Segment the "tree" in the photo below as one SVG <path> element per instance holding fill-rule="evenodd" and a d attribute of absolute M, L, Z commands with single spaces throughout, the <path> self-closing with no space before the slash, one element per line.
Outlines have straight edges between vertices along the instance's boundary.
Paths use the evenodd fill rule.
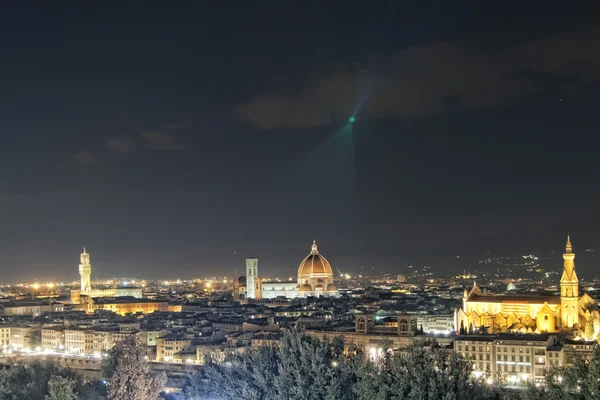
<path fill-rule="evenodd" d="M 27 336 L 27 337 L 29 341 L 29 345 L 33 350 L 37 347 L 41 346 L 41 330 L 37 329 L 32 329 L 28 335 Z"/>
<path fill-rule="evenodd" d="M 147 355 L 145 347 L 137 343 L 135 337 L 131 336 L 118 343 L 109 353 L 109 355 L 103 365 L 103 372 L 107 382 L 109 400 L 148 400 L 158 399 L 166 381 L 166 375 L 162 373 L 154 377 L 150 375 L 150 367 L 146 359 Z"/>
<path fill-rule="evenodd" d="M 385 359 L 383 363 L 366 362 L 358 376 L 358 381 L 356 390 L 359 399 L 405 399 L 409 400 L 426 399 L 454 400 L 463 399 L 486 399 L 501 398 L 500 394 L 492 387 L 474 379 L 471 374 L 471 363 L 455 353 L 448 354 L 443 348 L 437 347 L 426 348 L 421 341 L 415 341 L 402 352 L 398 352 Z"/>
<path fill-rule="evenodd" d="M 353 390 L 356 379 L 354 362 L 344 355 L 344 345 L 342 340 L 338 338 L 331 341 L 321 341 L 307 335 L 302 328 L 295 328 L 284 333 L 279 347 L 269 347 L 251 348 L 242 353 L 228 355 L 224 363 L 208 362 L 203 369 L 191 378 L 191 385 L 184 391 L 189 399 L 224 399 L 237 398 L 243 400 L 276 399 L 289 400 L 333 399 L 352 400 L 357 398 Z"/>
<path fill-rule="evenodd" d="M 82 377 L 73 370 L 61 367 L 57 363 L 36 361 L 30 363 L 18 362 L 8 367 L 0 369 L 0 400 L 20 400 L 24 399 L 33 400 L 84 399 L 101 399 L 102 392 L 96 384 L 97 382 L 84 383 Z"/>
<path fill-rule="evenodd" d="M 48 393 L 45 398 L 45 400 L 77 400 L 76 390 L 77 382 L 75 379 L 59 376 L 53 376 L 48 383 Z"/>

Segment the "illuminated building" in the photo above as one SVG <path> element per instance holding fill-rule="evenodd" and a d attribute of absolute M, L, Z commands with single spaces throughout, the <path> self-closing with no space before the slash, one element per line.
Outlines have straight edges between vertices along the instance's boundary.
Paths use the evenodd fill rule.
<path fill-rule="evenodd" d="M 10 342 L 9 347 L 16 349 L 25 349 L 30 348 L 31 344 L 31 334 L 33 330 L 31 327 L 21 326 L 12 326 L 10 329 Z"/>
<path fill-rule="evenodd" d="M 148 299 L 139 299 L 132 297 L 113 297 L 111 298 L 106 297 L 102 298 L 86 298 L 85 302 L 78 307 L 90 314 L 94 313 L 95 310 L 107 310 L 122 315 L 141 313 L 146 314 L 158 311 L 169 311 L 169 307 L 168 302 Z"/>
<path fill-rule="evenodd" d="M 247 258 L 246 261 L 246 271 L 247 293 L 247 297 L 255 300 L 256 296 L 255 290 L 256 286 L 255 280 L 259 280 L 258 271 L 258 258 Z"/>
<path fill-rule="evenodd" d="M 64 306 L 62 303 L 45 300 L 29 300 L 25 301 L 19 300 L 0 300 L 0 314 L 4 316 L 13 316 L 24 315 L 37 316 L 47 312 L 63 312 Z"/>
<path fill-rule="evenodd" d="M 595 306 L 595 301 L 587 294 L 579 295 L 579 285 L 574 263 L 575 254 L 573 253 L 570 239 L 568 236 L 564 258 L 563 272 L 560 283 L 561 296 L 538 296 L 518 295 L 514 296 L 484 295 L 475 282 L 470 292 L 464 291 L 463 307 L 456 310 L 455 315 L 457 332 L 470 333 L 483 327 L 490 333 L 505 332 L 538 333 L 578 329 L 581 333 L 588 323 L 593 325 L 592 333 L 588 332 L 589 339 L 596 338 L 598 330 L 598 311 L 591 311 L 591 306 Z"/>
<path fill-rule="evenodd" d="M 189 339 L 184 336 L 167 335 L 167 336 L 156 339 L 156 361 L 164 361 L 169 362 L 178 356 L 181 352 L 186 351 L 191 351 L 191 339 Z"/>
<path fill-rule="evenodd" d="M 298 281 L 300 297 L 329 295 L 336 296 L 338 292 L 337 288 L 333 282 L 333 272 L 330 263 L 318 252 L 318 248 L 315 241 L 313 241 L 310 254 L 303 260 L 298 269 Z"/>
<path fill-rule="evenodd" d="M 375 319 L 375 314 L 371 313 L 357 313 L 355 316 L 355 327 L 354 331 L 340 330 L 342 331 L 307 330 L 308 334 L 321 340 L 331 340 L 339 336 L 343 341 L 345 351 L 359 350 L 373 359 L 383 357 L 384 353 L 389 350 L 395 350 L 407 347 L 414 340 L 428 339 L 427 336 L 418 336 L 417 316 L 413 315 L 398 315 L 393 323 L 382 325 L 377 325 Z M 440 345 L 444 346 L 448 345 L 452 342 L 453 338 L 444 336 L 438 336 L 434 338 Z"/>
<path fill-rule="evenodd" d="M 93 355 L 98 357 L 113 347 L 121 341 L 133 335 L 140 344 L 146 342 L 145 333 L 139 330 L 139 324 L 132 324 L 132 330 L 127 327 L 128 323 L 123 326 L 113 326 L 89 328 L 74 328 L 64 329 L 62 337 L 64 346 L 58 341 L 62 338 L 56 333 L 61 332 L 58 328 L 46 328 L 42 330 L 42 342 L 48 345 L 42 348 L 57 351 L 56 347 L 58 343 L 58 351 L 64 350 L 67 354 L 84 355 Z"/>
<path fill-rule="evenodd" d="M 549 334 L 529 335 L 500 334 L 498 335 L 460 336 L 454 341 L 453 346 L 454 351 L 471 361 L 473 366 L 473 375 L 477 377 L 487 376 L 491 379 L 504 381 L 510 385 L 523 384 L 527 382 L 544 383 L 546 370 L 550 368 L 568 366 L 574 352 L 584 357 L 589 357 L 596 346 L 596 341 L 568 341 L 561 343 L 558 336 Z"/>
<path fill-rule="evenodd" d="M 83 252 L 80 256 L 79 272 L 81 279 L 81 292 L 86 292 L 91 290 L 91 272 L 90 255 L 86 252 L 86 248 L 84 246 Z"/>
<path fill-rule="evenodd" d="M 324 256 L 319 253 L 317 245 L 314 240 L 309 255 L 305 257 L 298 267 L 297 276 L 297 281 L 277 282 L 268 282 L 264 281 L 259 277 L 258 270 L 258 259 L 246 259 L 246 294 L 248 299 L 270 299 L 278 297 L 294 298 L 298 297 L 321 296 L 338 296 L 339 292 L 333 280 L 333 273 L 331 265 Z"/>
<path fill-rule="evenodd" d="M 41 332 L 42 349 L 46 350 L 55 351 L 63 351 L 65 347 L 65 330 L 64 326 L 57 326 L 53 327 L 42 327 Z"/>
<path fill-rule="evenodd" d="M 71 291 L 71 303 L 75 304 L 79 304 L 83 302 L 82 297 L 95 298 L 104 297 L 127 296 L 132 296 L 138 298 L 142 298 L 142 288 L 127 287 L 123 288 L 117 288 L 115 282 L 113 288 L 105 289 L 96 289 L 92 288 L 91 279 L 91 270 L 90 255 L 84 246 L 83 252 L 80 256 L 79 272 L 81 279 L 81 289 Z"/>

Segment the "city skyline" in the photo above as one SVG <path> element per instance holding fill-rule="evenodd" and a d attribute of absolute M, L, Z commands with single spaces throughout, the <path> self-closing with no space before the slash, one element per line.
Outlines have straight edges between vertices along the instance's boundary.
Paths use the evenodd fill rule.
<path fill-rule="evenodd" d="M 579 248 L 600 248 L 598 203 L 600 171 L 595 115 L 598 103 L 600 33 L 594 23 L 600 14 L 598 5 L 572 7 L 526 4 L 501 10 L 440 2 L 436 6 L 387 4 L 377 9 L 337 8 L 315 1 L 296 9 L 288 4 L 243 5 L 234 13 L 227 7 L 181 4 L 167 7 L 161 2 L 147 1 L 141 11 L 133 3 L 105 4 L 100 2 L 7 5 L 0 16 L 0 30 L 4 52 L 0 73 L 2 118 L 0 124 L 6 142 L 0 148 L 0 166 L 5 173 L 0 183 L 0 280 L 15 281 L 29 277 L 72 276 L 78 249 L 87 244 L 108 278 L 126 270 L 128 276 L 209 276 L 242 264 L 245 257 L 259 256 L 264 271 L 272 276 L 295 267 L 315 238 L 337 268 L 355 271 L 362 266 L 392 273 L 407 263 L 436 263 L 453 254 L 511 254 L 559 251 L 561 238 L 570 231 Z M 594 264 L 582 264 L 581 271 L 591 276 Z"/>

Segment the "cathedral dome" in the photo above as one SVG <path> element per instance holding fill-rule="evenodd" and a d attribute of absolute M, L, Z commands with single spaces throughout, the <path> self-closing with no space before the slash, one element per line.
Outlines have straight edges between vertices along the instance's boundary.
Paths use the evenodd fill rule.
<path fill-rule="evenodd" d="M 330 283 L 327 287 L 327 291 L 336 291 L 338 290 L 336 286 L 332 283 Z"/>
<path fill-rule="evenodd" d="M 298 271 L 298 275 L 299 283 L 316 276 L 327 276 L 331 277 L 333 274 L 332 269 L 328 261 L 323 256 L 319 254 L 317 246 L 314 241 L 311 249 L 311 253 L 303 260 L 299 267 Z"/>
<path fill-rule="evenodd" d="M 305 284 L 301 286 L 299 290 L 301 292 L 312 291 L 312 289 L 310 285 L 306 284 Z"/>

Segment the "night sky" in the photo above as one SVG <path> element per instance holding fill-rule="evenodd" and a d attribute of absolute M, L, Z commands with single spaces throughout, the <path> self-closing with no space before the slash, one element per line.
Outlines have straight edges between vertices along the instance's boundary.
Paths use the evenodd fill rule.
<path fill-rule="evenodd" d="M 571 232 L 576 252 L 600 247 L 598 208 L 600 193 L 599 121 L 600 47 L 599 10 L 562 2 L 504 2 L 482 8 L 481 2 L 350 2 L 304 1 L 301 8 L 284 1 L 237 2 L 71 1 L 9 1 L 0 8 L 0 218 L 0 280 L 13 282 L 24 279 L 76 280 L 79 252 L 87 245 L 96 277 L 190 278 L 199 276 L 230 275 L 251 255 L 261 258 L 261 274 L 293 275 L 314 239 L 335 268 L 352 272 L 364 267 L 397 272 L 410 263 L 434 263 L 441 267 L 447 256 L 555 251 L 557 270 L 567 231 Z M 578 265 L 579 269 L 594 271 L 595 265 Z M 351 126 L 346 122 L 354 113 L 357 121 Z"/>

